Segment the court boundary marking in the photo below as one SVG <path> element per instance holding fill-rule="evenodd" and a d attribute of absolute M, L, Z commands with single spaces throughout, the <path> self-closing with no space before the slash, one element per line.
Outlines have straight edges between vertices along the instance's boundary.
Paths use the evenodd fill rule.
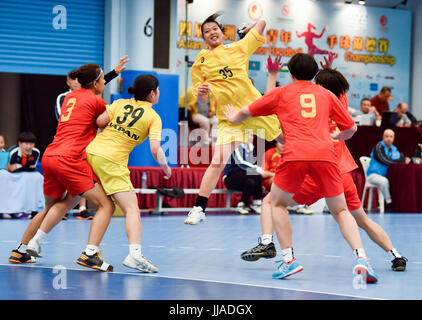
<path fill-rule="evenodd" d="M 191 278 L 187 278 L 154 274 L 144 273 L 114 272 L 103 272 L 87 269 L 83 269 L 70 267 L 65 267 L 66 270 L 88 272 L 94 272 L 102 274 L 113 274 L 135 276 L 142 276 L 156 278 L 160 278 L 180 280 L 187 280 L 192 281 L 234 285 L 253 287 L 259 288 L 283 290 L 300 292 L 307 293 L 322 294 L 327 295 L 344 297 L 349 298 L 363 299 L 374 300 L 389 300 L 389 299 L 361 296 L 357 296 L 348 294 L 332 293 L 322 291 L 318 291 L 301 289 L 297 289 L 278 287 L 263 285 L 252 284 L 233 282 L 216 280 L 212 280 Z M 63 265 L 57 265 L 56 267 L 46 266 L 32 265 L 12 264 L 0 264 L 0 266 L 29 268 L 52 269 Z M 224 300 L 231 300 L 229 299 L 221 299 Z"/>

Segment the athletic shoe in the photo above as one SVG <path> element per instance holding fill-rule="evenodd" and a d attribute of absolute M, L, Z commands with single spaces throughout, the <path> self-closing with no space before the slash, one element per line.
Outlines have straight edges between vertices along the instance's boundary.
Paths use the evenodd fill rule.
<path fill-rule="evenodd" d="M 299 206 L 297 205 L 295 206 L 287 206 L 286 209 L 289 213 L 296 213 L 299 208 Z"/>
<path fill-rule="evenodd" d="M 77 259 L 76 263 L 82 266 L 94 269 L 100 271 L 108 272 L 112 272 L 114 270 L 113 266 L 105 262 L 104 261 L 100 256 L 102 252 L 98 252 L 92 255 L 87 255 L 84 251 L 78 259 Z"/>
<path fill-rule="evenodd" d="M 403 257 L 398 257 L 391 261 L 392 263 L 392 270 L 397 271 L 404 271 L 406 268 L 406 263 L 408 260 L 407 258 Z"/>
<path fill-rule="evenodd" d="M 308 206 L 306 205 L 300 205 L 298 209 L 297 208 L 296 213 L 301 214 L 310 215 L 308 214 L 313 214 L 314 212 L 315 211 Z"/>
<path fill-rule="evenodd" d="M 130 254 L 128 254 L 128 255 L 123 262 L 123 265 L 129 268 L 131 268 L 139 270 L 142 272 L 147 273 L 157 273 L 158 271 L 158 267 L 153 264 L 147 259 L 142 255 L 136 256 L 134 256 Z"/>
<path fill-rule="evenodd" d="M 244 215 L 249 214 L 249 211 L 245 204 L 242 201 L 238 203 L 236 208 L 235 211 L 240 214 Z"/>
<path fill-rule="evenodd" d="M 22 253 L 17 250 L 13 250 L 11 253 L 11 255 L 8 260 L 9 262 L 17 264 L 28 263 L 35 263 L 36 261 L 36 259 L 32 257 L 28 254 L 26 253 Z"/>
<path fill-rule="evenodd" d="M 89 213 L 87 210 L 82 210 L 84 211 L 79 212 L 77 218 L 79 220 L 92 220 L 93 218 Z"/>
<path fill-rule="evenodd" d="M 198 206 L 194 206 L 190 211 L 187 218 L 184 222 L 186 224 L 195 225 L 204 220 L 205 220 L 205 213 L 202 208 L 203 207 Z"/>
<path fill-rule="evenodd" d="M 262 204 L 262 200 L 258 199 L 259 200 L 254 200 L 250 206 L 249 207 L 251 210 L 257 214 L 261 214 Z"/>
<path fill-rule="evenodd" d="M 246 251 L 241 254 L 241 259 L 245 260 L 246 261 L 256 261 L 261 258 L 265 258 L 267 259 L 274 258 L 277 254 L 274 243 L 272 242 L 268 244 L 267 245 L 263 244 L 259 241 L 260 243 L 256 246 Z"/>
<path fill-rule="evenodd" d="M 283 260 L 277 261 L 275 262 L 281 264 L 277 267 L 277 271 L 272 274 L 272 278 L 275 279 L 282 279 L 299 272 L 303 270 L 303 267 L 296 261 L 295 257 L 293 260 L 288 263 L 284 262 Z"/>
<path fill-rule="evenodd" d="M 359 258 L 356 258 L 356 262 L 354 267 L 353 269 L 353 273 L 356 274 L 361 275 L 367 283 L 375 283 L 378 281 L 377 276 L 374 271 L 372 267 L 370 266 L 369 261 L 361 257 L 357 257 Z"/>
<path fill-rule="evenodd" d="M 41 243 L 40 243 L 34 239 L 31 239 L 28 244 L 26 249 L 26 253 L 33 257 L 42 257 L 41 250 Z"/>

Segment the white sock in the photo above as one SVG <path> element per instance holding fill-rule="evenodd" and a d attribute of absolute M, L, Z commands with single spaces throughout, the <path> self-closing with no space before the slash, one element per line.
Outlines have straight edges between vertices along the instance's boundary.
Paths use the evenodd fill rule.
<path fill-rule="evenodd" d="M 25 254 L 23 253 L 27 253 L 26 252 L 27 245 L 25 245 L 21 243 L 20 243 L 16 250 L 19 252 Z"/>
<path fill-rule="evenodd" d="M 395 248 L 394 248 L 388 252 L 391 253 L 394 258 L 401 258 L 402 256 L 397 252 Z"/>
<path fill-rule="evenodd" d="M 281 250 L 281 253 L 283 257 L 283 261 L 286 263 L 288 263 L 293 260 L 294 256 L 293 255 L 293 248 L 286 248 Z"/>
<path fill-rule="evenodd" d="M 79 213 L 87 209 L 85 206 L 80 206 L 78 211 Z"/>
<path fill-rule="evenodd" d="M 129 248 L 130 254 L 134 256 L 138 256 L 142 254 L 141 251 L 141 245 L 139 244 L 129 244 Z"/>
<path fill-rule="evenodd" d="M 365 259 L 368 259 L 366 255 L 365 250 L 363 248 L 359 248 L 354 250 L 356 255 L 356 257 L 361 257 Z"/>
<path fill-rule="evenodd" d="M 85 253 L 90 256 L 94 255 L 95 253 L 99 252 L 99 248 L 97 246 L 88 244 L 85 250 Z"/>
<path fill-rule="evenodd" d="M 44 237 L 48 234 L 44 232 L 40 229 L 38 229 L 33 239 L 37 241 L 38 242 L 42 242 L 44 238 Z"/>
<path fill-rule="evenodd" d="M 264 234 L 262 235 L 262 239 L 261 243 L 265 245 L 267 245 L 271 243 L 272 241 L 272 235 L 270 234 Z"/>

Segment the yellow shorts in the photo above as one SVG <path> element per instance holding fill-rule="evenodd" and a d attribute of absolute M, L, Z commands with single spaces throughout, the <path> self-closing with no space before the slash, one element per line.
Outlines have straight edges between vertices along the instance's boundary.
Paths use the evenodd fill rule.
<path fill-rule="evenodd" d="M 87 160 L 96 175 L 100 180 L 101 184 L 107 195 L 112 195 L 119 192 L 130 191 L 134 190 L 133 186 L 130 179 L 130 172 L 127 166 L 122 165 L 112 162 L 107 159 L 103 157 L 87 153 Z"/>
<path fill-rule="evenodd" d="M 232 142 L 238 142 L 245 143 L 249 133 L 255 134 L 259 137 L 268 141 L 272 141 L 282 133 L 279 120 L 276 115 L 269 116 L 251 117 L 240 123 L 236 124 L 231 123 L 227 120 L 223 119 L 218 119 L 218 133 L 216 145 L 228 144 Z"/>

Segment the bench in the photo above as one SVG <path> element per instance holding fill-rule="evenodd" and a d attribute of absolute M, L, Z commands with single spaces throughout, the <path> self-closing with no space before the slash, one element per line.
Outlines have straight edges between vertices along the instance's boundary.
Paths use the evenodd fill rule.
<path fill-rule="evenodd" d="M 164 214 L 168 212 L 176 212 L 185 211 L 189 212 L 192 208 L 179 208 L 181 207 L 173 208 L 163 208 L 163 195 L 160 194 L 157 189 L 141 188 L 135 188 L 134 191 L 141 194 L 156 194 L 156 205 L 155 210 L 151 211 L 150 210 L 150 214 L 154 214 L 158 215 L 160 214 Z M 222 189 L 216 189 L 212 191 L 212 194 L 226 194 L 226 203 L 225 207 L 213 208 L 207 208 L 207 212 L 216 211 L 223 211 L 221 210 L 230 211 L 234 211 L 237 209 L 230 206 L 231 194 L 241 194 L 241 192 L 232 190 Z M 185 194 L 199 194 L 199 189 L 183 189 Z"/>

